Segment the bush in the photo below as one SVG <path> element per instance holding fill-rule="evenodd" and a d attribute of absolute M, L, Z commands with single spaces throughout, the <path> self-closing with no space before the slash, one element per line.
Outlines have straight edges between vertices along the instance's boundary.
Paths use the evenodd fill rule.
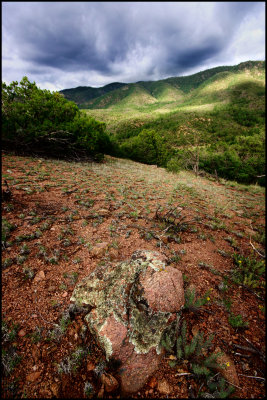
<path fill-rule="evenodd" d="M 138 135 L 131 138 L 126 142 L 121 145 L 121 151 L 124 156 L 146 164 L 155 164 L 159 166 L 165 166 L 168 154 L 164 142 L 163 138 L 155 131 L 150 129 L 143 129 Z"/>
<path fill-rule="evenodd" d="M 109 137 L 105 131 L 105 124 L 97 121 L 93 118 L 86 116 L 80 112 L 76 104 L 67 100 L 60 93 L 39 89 L 35 83 L 29 82 L 28 78 L 24 77 L 18 85 L 18 82 L 12 82 L 9 86 L 2 82 L 2 117 L 3 145 L 7 147 L 19 149 L 40 154 L 61 156 L 65 157 L 85 155 L 93 156 L 109 151 L 110 143 Z"/>
<path fill-rule="evenodd" d="M 181 162 L 177 159 L 178 158 L 173 157 L 167 162 L 166 167 L 166 168 L 168 171 L 178 173 L 182 168 Z"/>

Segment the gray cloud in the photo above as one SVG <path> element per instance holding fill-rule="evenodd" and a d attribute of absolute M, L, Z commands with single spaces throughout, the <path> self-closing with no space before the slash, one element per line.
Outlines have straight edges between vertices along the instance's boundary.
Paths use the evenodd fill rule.
<path fill-rule="evenodd" d="M 2 2 L 2 29 L 3 59 L 2 76 L 5 81 L 20 80 L 24 74 L 40 86 L 55 90 L 82 85 L 98 86 L 115 81 L 133 82 L 139 80 L 154 80 L 176 75 L 185 75 L 218 65 L 233 64 L 260 56 L 263 60 L 265 45 L 265 2 L 259 2 L 169 2 L 100 2 L 96 3 L 88 2 Z"/>

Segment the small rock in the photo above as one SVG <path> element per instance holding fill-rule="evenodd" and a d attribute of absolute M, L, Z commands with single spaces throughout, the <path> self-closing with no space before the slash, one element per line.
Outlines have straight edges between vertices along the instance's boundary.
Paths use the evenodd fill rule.
<path fill-rule="evenodd" d="M 105 253 L 108 248 L 108 243 L 106 242 L 101 242 L 103 243 L 99 243 L 94 246 L 91 251 L 91 255 L 94 257 L 97 257 L 105 255 Z"/>
<path fill-rule="evenodd" d="M 32 349 L 32 355 L 35 362 L 35 363 L 39 360 L 40 356 L 40 351 L 37 346 L 34 346 Z"/>
<path fill-rule="evenodd" d="M 109 393 L 114 391 L 119 387 L 119 383 L 118 382 L 112 375 L 104 373 L 101 377 L 101 380 L 105 387 L 105 391 Z"/>
<path fill-rule="evenodd" d="M 49 286 L 47 290 L 49 291 L 47 292 L 55 292 L 56 291 L 56 287 L 54 286 Z"/>
<path fill-rule="evenodd" d="M 89 372 L 94 370 L 95 368 L 95 364 L 91 362 L 88 362 L 87 365 L 87 371 Z"/>
<path fill-rule="evenodd" d="M 199 330 L 198 326 L 196 325 L 195 324 L 192 328 L 192 332 L 193 336 L 196 336 L 198 334 Z"/>
<path fill-rule="evenodd" d="M 101 209 L 98 211 L 98 215 L 105 217 L 105 216 L 109 216 L 110 214 L 109 210 L 105 209 Z"/>
<path fill-rule="evenodd" d="M 45 275 L 44 271 L 39 271 L 35 276 L 33 280 L 33 283 L 37 283 L 44 279 L 45 279 Z"/>
<path fill-rule="evenodd" d="M 226 354 L 224 352 L 224 354 L 218 357 L 217 359 L 218 365 L 219 363 L 222 367 L 217 368 L 217 369 L 225 379 L 234 385 L 239 386 L 240 386 L 238 377 L 234 363 L 230 357 Z M 218 346 L 215 350 L 215 353 L 221 352 L 221 350 Z"/>
<path fill-rule="evenodd" d="M 55 383 L 52 383 L 50 387 L 53 394 L 57 399 L 59 396 L 59 385 Z"/>
<path fill-rule="evenodd" d="M 245 371 L 249 371 L 250 369 L 249 364 L 247 363 L 242 363 L 243 370 Z"/>
<path fill-rule="evenodd" d="M 104 394 L 104 384 L 102 384 L 101 388 L 98 393 L 97 396 L 97 398 L 103 398 Z"/>
<path fill-rule="evenodd" d="M 157 384 L 157 379 L 154 377 L 152 377 L 148 383 L 148 384 L 151 388 L 155 388 Z"/>
<path fill-rule="evenodd" d="M 157 387 L 158 390 L 161 394 L 168 395 L 170 394 L 172 390 L 170 386 L 167 381 L 163 379 L 164 380 L 159 381 Z"/>
<path fill-rule="evenodd" d="M 110 260 L 112 260 L 112 261 L 116 259 L 118 256 L 118 251 L 115 249 L 110 249 L 109 252 Z"/>
<path fill-rule="evenodd" d="M 26 380 L 30 382 L 34 382 L 35 381 L 40 377 L 41 373 L 42 372 L 34 372 L 26 376 Z"/>

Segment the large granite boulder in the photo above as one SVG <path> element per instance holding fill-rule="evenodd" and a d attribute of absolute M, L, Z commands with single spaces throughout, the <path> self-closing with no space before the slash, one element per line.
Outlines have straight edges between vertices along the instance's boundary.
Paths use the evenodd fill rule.
<path fill-rule="evenodd" d="M 96 337 L 98 342 L 105 352 L 107 360 L 114 359 L 120 360 L 121 364 L 119 372 L 121 380 L 121 388 L 123 393 L 132 393 L 140 389 L 145 383 L 151 374 L 158 368 L 163 352 L 160 342 L 163 334 L 180 316 L 180 311 L 184 304 L 184 294 L 182 273 L 173 267 L 166 265 L 166 257 L 157 252 L 139 250 L 134 253 L 129 261 L 122 262 L 116 265 L 99 266 L 89 276 L 85 278 L 76 286 L 70 301 L 79 307 L 88 306 L 88 314 L 84 317 L 90 330 Z"/>

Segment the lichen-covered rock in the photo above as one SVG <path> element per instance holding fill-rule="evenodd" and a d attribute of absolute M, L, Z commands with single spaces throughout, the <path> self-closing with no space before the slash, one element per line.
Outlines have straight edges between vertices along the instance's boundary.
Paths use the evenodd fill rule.
<path fill-rule="evenodd" d="M 94 272 L 80 282 L 76 287 L 70 300 L 78 307 L 87 306 L 89 311 L 85 318 L 90 330 L 96 337 L 99 343 L 105 352 L 108 361 L 111 357 L 121 361 L 121 367 L 119 371 L 122 391 L 126 393 L 132 393 L 140 389 L 149 377 L 158 367 L 162 353 L 160 344 L 162 336 L 168 326 L 179 318 L 179 312 L 184 304 L 184 295 L 182 273 L 176 269 L 166 265 L 166 257 L 156 252 L 140 250 L 133 254 L 131 260 L 119 263 L 115 266 L 111 264 L 97 267 Z"/>

